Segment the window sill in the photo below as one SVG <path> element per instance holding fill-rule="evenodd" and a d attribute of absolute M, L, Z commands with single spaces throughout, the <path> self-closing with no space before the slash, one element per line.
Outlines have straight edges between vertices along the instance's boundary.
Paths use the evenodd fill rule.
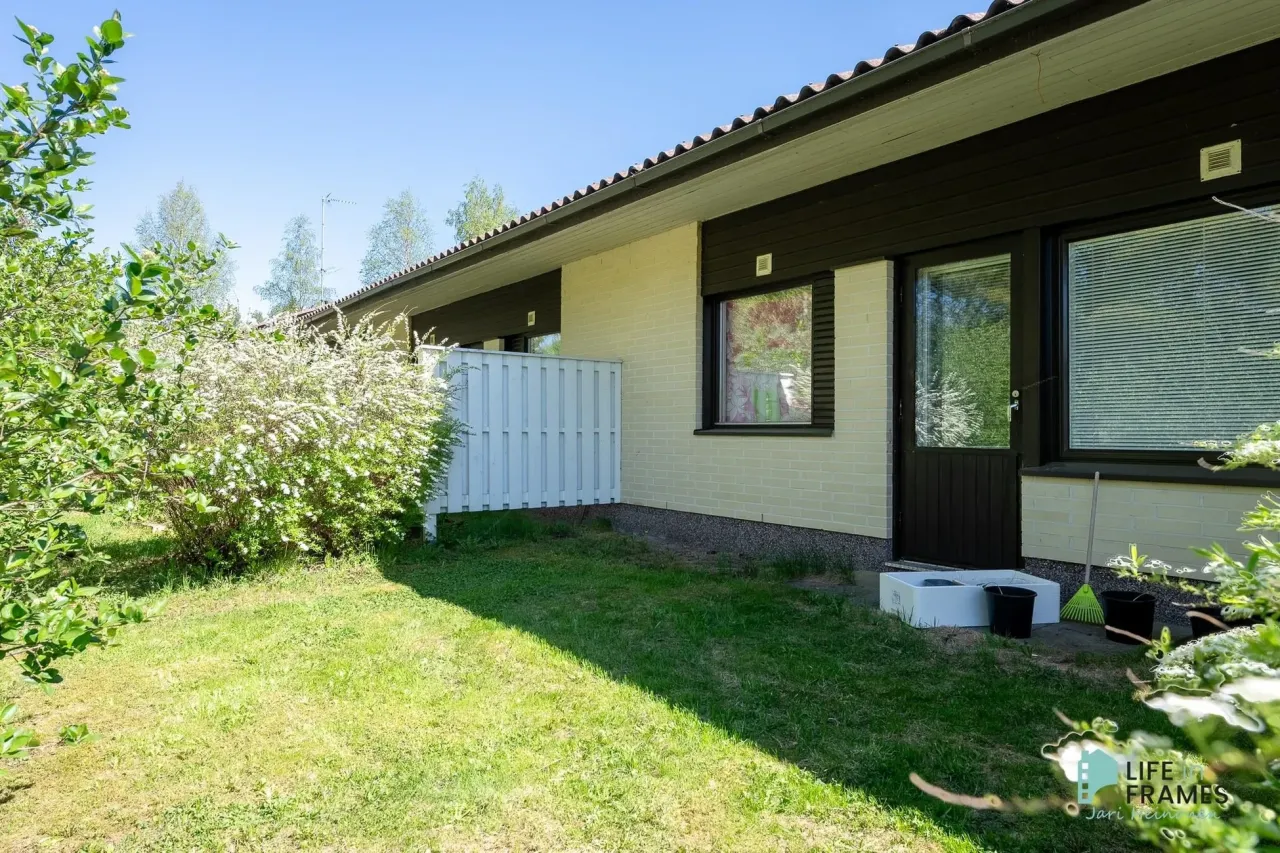
<path fill-rule="evenodd" d="M 707 435 L 716 436 L 732 435 L 737 436 L 777 436 L 800 437 L 831 437 L 834 429 L 830 427 L 817 427 L 806 425 L 742 425 L 740 426 L 719 426 L 694 430 L 694 435 L 703 436 Z"/>
<path fill-rule="evenodd" d="M 1079 479 L 1092 479 L 1095 471 L 1101 473 L 1102 479 L 1150 482 L 1280 488 L 1280 473 L 1262 468 L 1250 468 L 1215 472 L 1193 463 L 1173 463 L 1057 462 L 1035 467 L 1023 468 L 1020 472 L 1022 476 Z"/>

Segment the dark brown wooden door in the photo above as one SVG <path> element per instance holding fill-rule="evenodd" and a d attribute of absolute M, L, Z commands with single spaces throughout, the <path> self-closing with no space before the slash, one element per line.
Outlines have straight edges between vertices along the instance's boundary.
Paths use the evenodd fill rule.
<path fill-rule="evenodd" d="M 895 550 L 900 558 L 938 564 L 980 568 L 1013 568 L 1019 563 L 1019 400 L 1011 379 L 1018 253 L 1017 243 L 1002 241 L 908 258 L 901 266 L 899 416 Z"/>

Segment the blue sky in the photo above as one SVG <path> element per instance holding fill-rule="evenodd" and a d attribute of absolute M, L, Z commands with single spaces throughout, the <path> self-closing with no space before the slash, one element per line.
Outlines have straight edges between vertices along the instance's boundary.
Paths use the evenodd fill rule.
<path fill-rule="evenodd" d="M 96 140 L 91 202 L 100 244 L 130 240 L 138 217 L 181 178 L 198 188 L 213 226 L 239 243 L 237 297 L 244 310 L 261 306 L 252 288 L 266 277 L 287 219 L 302 212 L 318 220 L 319 198 L 329 192 L 358 204 L 330 209 L 325 266 L 339 268 L 327 282 L 340 296 L 355 289 L 366 236 L 387 197 L 408 186 L 425 203 L 434 224 L 437 250 L 454 242 L 442 220 L 472 174 L 503 184 L 509 200 L 524 212 L 787 93 L 948 22 L 957 13 L 986 7 L 986 0 L 783 2 L 659 0 L 644 3 L 494 2 L 483 4 L 370 0 L 359 2 L 260 0 L 117 0 L 131 41 L 119 55 L 120 102 L 130 110 L 133 127 Z M 54 55 L 66 55 L 114 6 L 86 0 L 9 0 L 4 5 L 29 23 L 55 35 Z M 24 80 L 18 43 L 6 38 L 0 47 L 0 80 Z"/>

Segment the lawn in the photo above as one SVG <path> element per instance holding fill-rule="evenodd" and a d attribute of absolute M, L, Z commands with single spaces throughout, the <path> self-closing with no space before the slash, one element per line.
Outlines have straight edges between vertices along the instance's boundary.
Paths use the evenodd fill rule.
<path fill-rule="evenodd" d="M 609 531 L 540 526 L 519 516 L 488 516 L 445 527 L 446 547 L 407 547 L 327 565 L 281 565 L 247 578 L 203 580 L 164 561 L 164 540 L 141 528 L 99 523 L 93 528 L 119 558 L 108 584 L 166 602 L 159 617 L 63 667 L 68 680 L 49 696 L 0 681 L 0 695 L 15 696 L 45 744 L 0 783 L 0 846 L 9 849 L 177 849 L 870 850 L 1119 850 L 1129 844 L 1123 827 L 1059 815 L 1011 816 L 946 807 L 922 795 L 907 780 L 911 771 L 956 790 L 1032 796 L 1066 792 L 1037 750 L 1062 731 L 1052 709 L 1082 718 L 1104 713 L 1127 724 L 1159 729 L 1159 720 L 1131 702 L 1121 666 L 1052 667 L 995 642 L 944 648 L 935 638 L 837 596 L 793 589 L 773 572 L 695 567 Z M 102 739 L 73 747 L 56 743 L 60 725 L 84 722 Z"/>

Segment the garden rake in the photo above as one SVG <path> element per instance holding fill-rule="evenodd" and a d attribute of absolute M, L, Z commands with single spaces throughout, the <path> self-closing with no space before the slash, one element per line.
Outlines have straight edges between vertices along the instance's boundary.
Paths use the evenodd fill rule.
<path fill-rule="evenodd" d="M 1104 624 L 1104 615 L 1100 604 L 1089 583 L 1092 560 L 1095 527 L 1100 481 L 1100 472 L 1095 472 L 1093 483 L 1092 501 L 1089 528 L 1084 580 L 1083 584 L 1061 610 L 1060 617 L 1065 620 L 1098 625 Z"/>

